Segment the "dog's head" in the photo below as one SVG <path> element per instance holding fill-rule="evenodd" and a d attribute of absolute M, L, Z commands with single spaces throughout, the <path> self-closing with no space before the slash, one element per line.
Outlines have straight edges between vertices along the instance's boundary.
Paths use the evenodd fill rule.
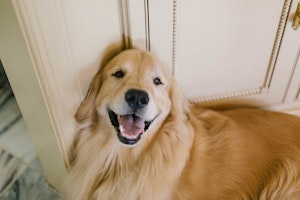
<path fill-rule="evenodd" d="M 109 123 L 116 134 L 120 142 L 127 145 L 133 145 L 139 142 L 143 134 L 147 134 L 148 130 L 153 130 L 161 125 L 168 115 L 184 106 L 180 103 L 175 103 L 182 99 L 174 87 L 175 84 L 173 78 L 163 64 L 148 52 L 133 49 L 124 51 L 115 57 L 105 66 L 100 68 L 99 72 L 95 76 L 90 84 L 90 88 L 85 99 L 81 104 L 75 116 L 78 123 L 88 123 L 89 126 L 99 123 L 99 118 L 104 118 L 105 122 Z"/>

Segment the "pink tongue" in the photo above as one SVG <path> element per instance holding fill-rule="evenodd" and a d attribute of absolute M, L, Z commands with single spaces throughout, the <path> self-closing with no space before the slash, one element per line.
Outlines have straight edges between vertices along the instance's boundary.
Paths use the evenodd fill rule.
<path fill-rule="evenodd" d="M 121 130 L 121 132 L 125 137 L 129 137 L 129 139 L 133 139 L 137 138 L 139 134 L 143 132 L 145 124 L 143 120 L 135 116 L 131 115 L 123 115 L 118 117 L 119 124 L 122 126 L 123 130 Z"/>

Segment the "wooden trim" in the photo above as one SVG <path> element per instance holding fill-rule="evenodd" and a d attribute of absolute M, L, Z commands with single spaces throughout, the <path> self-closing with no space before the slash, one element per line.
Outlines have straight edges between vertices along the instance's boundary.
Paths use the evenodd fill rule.
<path fill-rule="evenodd" d="M 249 89 L 241 91 L 234 91 L 230 93 L 223 94 L 219 94 L 211 96 L 196 98 L 191 99 L 192 102 L 203 103 L 219 100 L 230 99 L 234 98 L 251 96 L 266 93 L 268 92 L 272 83 L 274 72 L 276 67 L 276 63 L 281 45 L 284 36 L 285 28 L 287 23 L 291 5 L 292 5 L 292 0 L 285 0 L 282 10 L 273 47 L 272 52 L 269 63 L 268 69 L 266 72 L 265 79 L 260 87 L 256 88 Z M 180 8 L 179 3 L 180 5 L 180 0 L 173 0 L 173 34 L 172 63 L 172 72 L 176 75 L 177 62 L 178 58 L 178 43 L 180 35 L 178 34 L 180 27 Z"/>
<path fill-rule="evenodd" d="M 261 94 L 264 92 L 267 92 L 267 90 L 263 91 L 263 89 L 262 88 L 259 88 L 255 89 L 251 89 L 239 91 L 234 92 L 230 93 L 223 94 L 219 94 L 207 97 L 203 97 L 199 99 L 191 99 L 190 101 L 194 103 L 209 103 L 214 101 L 218 101 L 228 99 L 235 99 L 241 97 L 250 96 L 254 95 Z"/>
<path fill-rule="evenodd" d="M 292 5 L 292 0 L 285 0 L 282 10 L 278 27 L 273 47 L 272 52 L 269 63 L 268 69 L 266 75 L 265 82 L 264 80 L 263 88 L 269 88 L 271 84 L 273 76 L 273 73 L 275 69 L 278 56 L 282 41 L 284 36 L 285 28 L 287 23 L 291 5 Z"/>
<path fill-rule="evenodd" d="M 172 30 L 173 28 L 172 37 L 172 67 L 171 65 L 172 70 L 172 74 L 175 75 L 175 69 L 177 68 L 178 62 L 178 51 L 179 33 L 179 20 L 180 4 L 180 0 L 173 0 L 173 19 Z"/>
<path fill-rule="evenodd" d="M 69 104 L 69 102 L 65 102 L 62 98 L 61 92 L 66 90 L 58 89 L 62 87 L 57 85 L 56 77 L 57 73 L 54 70 L 59 67 L 65 74 L 70 74 L 74 73 L 74 66 L 71 49 L 71 45 L 68 40 L 69 36 L 65 23 L 65 17 L 63 13 L 63 6 L 61 1 L 56 0 L 50 1 L 46 4 L 47 8 L 53 12 L 50 16 L 56 16 L 56 18 L 52 18 L 53 21 L 57 20 L 59 27 L 50 33 L 45 33 L 41 23 L 40 22 L 39 10 L 36 10 L 36 2 L 31 0 L 25 1 L 12 0 L 24 36 L 29 53 L 33 62 L 33 66 L 40 85 L 51 121 L 54 129 L 54 133 L 58 142 L 59 147 L 67 167 L 69 166 L 67 155 L 69 145 L 68 142 L 72 141 L 70 133 L 74 133 L 75 122 L 73 118 L 71 118 L 64 113 L 71 113 L 69 112 L 64 112 L 65 109 L 72 109 Z M 60 58 L 53 59 L 53 55 L 51 54 L 51 50 L 56 51 L 50 48 L 48 44 L 52 42 L 46 39 L 47 34 L 54 34 L 61 35 L 61 42 L 59 47 L 55 47 L 55 49 L 59 49 L 63 53 Z M 72 84 L 68 83 L 69 90 L 78 94 L 82 93 L 78 81 L 77 84 Z M 68 76 L 65 76 L 67 84 L 68 81 Z M 80 101 L 78 96 L 78 102 Z"/>
<path fill-rule="evenodd" d="M 119 12 L 121 31 L 123 46 L 124 49 L 127 49 L 132 48 L 132 42 L 131 29 L 130 18 L 129 5 L 128 0 L 118 0 L 119 10 Z"/>
<path fill-rule="evenodd" d="M 299 80 L 300 76 L 299 77 L 300 67 L 300 47 L 299 47 L 297 52 L 296 57 L 290 79 L 289 86 L 288 88 L 293 87 L 294 87 L 296 92 L 293 97 L 293 101 L 295 102 L 299 102 L 300 100 L 300 84 Z M 294 83 L 293 84 L 293 79 L 298 80 L 298 82 Z M 296 75 L 299 78 L 295 78 Z M 285 92 L 288 93 L 288 90 Z"/>
<path fill-rule="evenodd" d="M 44 82 L 54 80 L 52 79 L 42 79 L 45 77 L 40 77 L 40 74 L 45 73 L 45 69 L 40 69 L 39 66 L 44 66 L 46 61 L 42 56 L 40 46 L 36 45 L 41 38 L 34 34 L 33 28 L 35 28 L 34 24 L 35 22 L 34 14 L 28 10 L 35 8 L 31 6 L 32 1 L 20 1 L 14 0 L 9 2 L 12 15 L 6 20 L 10 22 L 10 26 L 15 28 L 14 34 L 11 39 L 10 35 L 7 42 L 14 51 L 19 55 L 18 59 L 10 59 L 12 52 L 4 53 L 3 58 L 8 67 L 10 81 L 28 129 L 33 142 L 35 146 L 46 175 L 47 175 L 49 183 L 58 189 L 62 189 L 62 182 L 66 173 L 61 146 L 57 142 L 57 130 L 54 125 L 53 114 L 50 110 L 50 104 L 55 102 L 50 102 L 48 91 Z M 3 31 L 4 35 L 10 33 Z M 25 87 L 27 90 L 23 91 Z"/>
<path fill-rule="evenodd" d="M 150 12 L 149 7 L 149 0 L 144 0 L 144 5 L 145 21 L 145 34 L 146 46 L 146 50 L 149 51 L 151 50 L 150 45 L 150 30 L 149 15 Z"/>

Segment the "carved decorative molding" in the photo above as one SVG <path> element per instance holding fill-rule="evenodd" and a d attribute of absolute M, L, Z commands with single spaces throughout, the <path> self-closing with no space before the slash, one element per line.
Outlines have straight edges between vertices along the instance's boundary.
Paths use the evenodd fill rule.
<path fill-rule="evenodd" d="M 250 96 L 264 93 L 268 91 L 272 83 L 273 73 L 275 69 L 278 55 L 284 34 L 285 29 L 289 14 L 291 5 L 293 0 L 285 0 L 283 6 L 278 27 L 277 30 L 271 56 L 270 57 L 268 67 L 263 85 L 257 88 L 249 89 L 241 91 L 235 91 L 230 93 L 222 94 L 218 94 L 216 95 L 191 99 L 191 101 L 200 103 L 205 102 L 215 101 L 225 99 L 230 99 L 240 97 Z M 173 74 L 176 74 L 178 51 L 178 42 L 180 38 L 179 32 L 180 26 L 180 0 L 173 0 L 173 33 L 172 37 L 173 41 L 172 52 L 172 66 Z"/>
<path fill-rule="evenodd" d="M 272 52 L 269 63 L 268 69 L 264 83 L 263 88 L 269 88 L 271 84 L 274 70 L 276 66 L 276 63 L 280 48 L 284 34 L 285 29 L 289 14 L 290 9 L 292 2 L 292 0 L 286 0 L 284 3 L 280 19 L 273 47 Z"/>
<path fill-rule="evenodd" d="M 264 89 L 260 88 L 256 89 L 251 89 L 245 90 L 229 93 L 223 94 L 219 94 L 207 97 L 203 97 L 198 99 L 190 99 L 190 102 L 195 103 L 207 103 L 220 100 L 229 99 L 234 99 L 240 97 L 250 96 L 260 94 L 267 91 L 264 91 Z"/>
<path fill-rule="evenodd" d="M 180 0 L 173 0 L 173 19 L 172 30 L 173 28 L 172 37 L 172 70 L 172 74 L 175 75 L 175 70 L 177 66 L 178 49 L 179 31 L 180 23 L 179 19 L 180 5 Z"/>

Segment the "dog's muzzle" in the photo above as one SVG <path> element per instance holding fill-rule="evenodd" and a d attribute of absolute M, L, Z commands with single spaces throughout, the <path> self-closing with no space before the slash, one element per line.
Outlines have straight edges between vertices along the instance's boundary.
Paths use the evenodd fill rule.
<path fill-rule="evenodd" d="M 123 143 L 127 145 L 133 145 L 137 143 L 141 139 L 141 135 L 149 128 L 153 120 L 151 121 L 145 121 L 140 117 L 136 115 L 136 112 L 141 109 L 148 105 L 149 100 L 149 96 L 145 91 L 133 89 L 129 89 L 125 94 L 125 101 L 130 109 L 130 113 L 125 115 L 119 115 L 110 109 L 108 109 L 108 113 L 110 118 L 111 123 L 114 127 L 116 129 L 119 140 Z"/>
<path fill-rule="evenodd" d="M 108 113 L 112 124 L 116 130 L 117 131 L 117 135 L 120 141 L 121 142 L 127 145 L 133 145 L 137 143 L 141 138 L 141 136 L 150 126 L 152 122 L 153 121 L 145 121 L 138 117 L 134 114 L 124 115 L 118 115 L 112 111 L 110 110 L 109 109 Z"/>

